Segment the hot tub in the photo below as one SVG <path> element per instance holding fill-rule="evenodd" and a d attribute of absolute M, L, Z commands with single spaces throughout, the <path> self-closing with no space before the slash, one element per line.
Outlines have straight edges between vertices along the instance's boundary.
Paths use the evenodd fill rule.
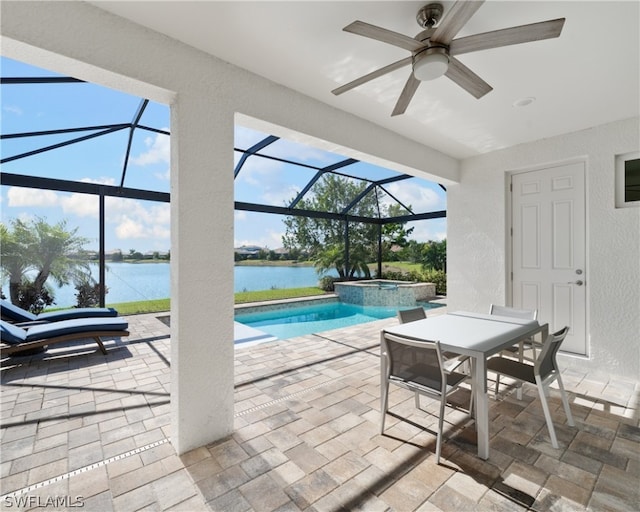
<path fill-rule="evenodd" d="M 374 279 L 374 280 L 342 282 L 335 282 L 335 291 L 341 301 L 346 303 L 369 306 L 412 307 L 418 302 L 425 302 L 436 297 L 435 284 L 427 283 Z"/>

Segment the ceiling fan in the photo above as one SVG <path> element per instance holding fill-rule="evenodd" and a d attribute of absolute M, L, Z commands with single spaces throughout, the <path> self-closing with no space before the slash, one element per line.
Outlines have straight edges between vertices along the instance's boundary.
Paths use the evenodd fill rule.
<path fill-rule="evenodd" d="M 492 87 L 458 60 L 456 56 L 465 53 L 559 37 L 566 19 L 562 18 L 503 29 L 454 39 L 456 35 L 485 1 L 466 1 L 458 0 L 449 10 L 442 20 L 443 6 L 439 3 L 431 3 L 422 7 L 418 12 L 416 18 L 419 25 L 425 29 L 413 38 L 396 32 L 361 21 L 354 21 L 342 30 L 397 46 L 410 51 L 412 55 L 367 74 L 333 90 L 332 94 L 339 95 L 374 79 L 411 64 L 412 72 L 407 81 L 391 115 L 396 116 L 405 112 L 417 89 L 421 82 L 435 79 L 444 75 L 478 99 L 491 91 Z"/>

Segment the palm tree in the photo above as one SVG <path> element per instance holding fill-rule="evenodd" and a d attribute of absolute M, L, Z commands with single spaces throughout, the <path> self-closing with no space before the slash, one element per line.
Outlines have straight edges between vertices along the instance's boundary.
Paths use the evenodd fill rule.
<path fill-rule="evenodd" d="M 85 282 L 91 279 L 89 261 L 83 247 L 89 240 L 77 235 L 78 228 L 68 230 L 66 220 L 61 221 L 54 225 L 50 225 L 43 218 L 36 218 L 29 221 L 15 219 L 11 221 L 11 230 L 2 224 L 0 230 L 2 246 L 1 253 L 2 258 L 1 265 L 4 278 L 9 277 L 9 291 L 11 301 L 32 310 L 42 308 L 37 304 L 49 293 L 45 285 L 50 277 L 59 287 L 71 283 Z M 37 273 L 32 279 L 28 274 L 33 272 Z M 24 300 L 30 302 L 25 305 Z"/>

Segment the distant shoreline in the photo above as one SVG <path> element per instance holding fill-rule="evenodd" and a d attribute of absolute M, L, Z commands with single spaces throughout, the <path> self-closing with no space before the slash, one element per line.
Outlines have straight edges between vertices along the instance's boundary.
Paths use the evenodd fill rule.
<path fill-rule="evenodd" d="M 234 266 L 281 266 L 304 267 L 312 267 L 314 266 L 313 262 L 308 261 L 304 261 L 300 262 L 293 260 L 277 260 L 273 261 L 269 260 L 244 260 L 242 261 L 236 261 Z"/>

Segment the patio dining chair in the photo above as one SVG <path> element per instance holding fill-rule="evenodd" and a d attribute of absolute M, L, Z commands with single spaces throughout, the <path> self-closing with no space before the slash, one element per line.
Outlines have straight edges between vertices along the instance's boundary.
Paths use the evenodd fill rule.
<path fill-rule="evenodd" d="M 421 306 L 403 310 L 398 310 L 397 316 L 400 324 L 426 319 L 427 315 L 425 309 Z M 460 363 L 465 362 L 465 364 L 463 368 L 466 373 L 470 373 L 470 366 L 467 361 L 470 357 L 450 352 L 443 352 L 443 356 L 445 360 L 458 360 Z"/>
<path fill-rule="evenodd" d="M 567 418 L 568 425 L 575 426 L 557 362 L 556 355 L 569 330 L 568 326 L 548 336 L 543 345 L 539 355 L 534 364 L 527 363 L 508 358 L 496 357 L 490 358 L 487 363 L 487 369 L 501 375 L 509 377 L 523 383 L 527 382 L 537 386 L 552 444 L 555 449 L 559 448 L 547 400 L 550 384 L 557 380 L 563 405 Z M 499 381 L 496 381 L 495 395 L 498 395 Z"/>
<path fill-rule="evenodd" d="M 514 357 L 517 355 L 519 362 L 526 360 L 534 362 L 536 357 L 536 344 L 534 340 L 530 338 L 526 338 L 521 340 L 513 346 L 503 349 L 500 353 L 501 356 Z M 518 309 L 510 307 L 502 306 L 491 304 L 489 314 L 492 315 L 531 320 L 537 320 L 537 310 Z M 525 350 L 532 350 L 532 358 L 525 355 Z M 517 397 L 520 401 L 522 398 L 522 391 L 518 388 Z M 500 376 L 496 376 L 498 386 Z"/>
<path fill-rule="evenodd" d="M 424 395 L 440 401 L 436 447 L 436 462 L 440 463 L 441 445 L 445 407 L 448 397 L 471 377 L 467 374 L 456 371 L 461 362 L 456 359 L 452 361 L 444 358 L 438 341 L 416 341 L 401 336 L 383 333 L 381 340 L 381 426 L 380 433 L 384 433 L 385 420 L 388 409 L 389 384 L 393 384 L 414 392 L 415 396 L 415 407 L 423 411 L 420 406 L 420 395 Z M 470 416 L 473 405 L 473 391 L 472 389 L 469 408 Z"/>
<path fill-rule="evenodd" d="M 422 307 L 416 307 L 410 309 L 398 310 L 397 316 L 400 323 L 402 324 L 419 320 L 426 318 L 426 310 Z"/>

